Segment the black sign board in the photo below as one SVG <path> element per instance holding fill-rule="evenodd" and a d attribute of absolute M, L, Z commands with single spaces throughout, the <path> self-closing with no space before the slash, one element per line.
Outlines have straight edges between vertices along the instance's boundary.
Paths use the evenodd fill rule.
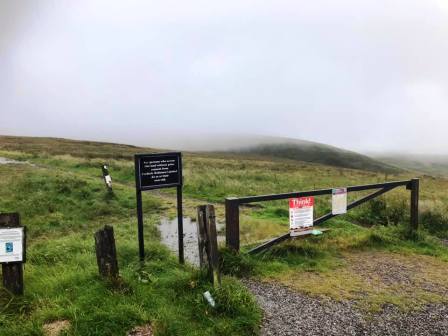
<path fill-rule="evenodd" d="M 144 261 L 144 245 L 143 224 L 142 191 L 171 187 L 177 187 L 177 203 L 178 225 L 179 260 L 182 264 L 184 262 L 183 241 L 183 225 L 182 202 L 182 156 L 180 152 L 174 152 L 170 153 L 142 154 L 135 155 L 135 175 L 137 203 L 138 228 L 139 248 L 140 260 Z"/>
<path fill-rule="evenodd" d="M 138 183 L 137 188 L 143 191 L 147 190 L 178 186 L 182 185 L 182 170 L 181 153 L 165 153 L 161 154 L 143 154 L 135 156 L 138 179 Z"/>

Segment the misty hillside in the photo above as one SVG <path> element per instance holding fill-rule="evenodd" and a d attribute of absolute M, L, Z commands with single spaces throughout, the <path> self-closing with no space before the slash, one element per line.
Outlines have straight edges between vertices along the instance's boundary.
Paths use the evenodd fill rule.
<path fill-rule="evenodd" d="M 157 149 L 138 147 L 130 145 L 95 141 L 85 141 L 59 138 L 45 137 L 0 136 L 0 150 L 11 151 L 23 151 L 26 147 L 26 152 L 35 155 L 41 154 L 62 155 L 70 155 L 74 157 L 94 158 L 101 158 L 106 159 L 110 158 L 119 159 L 133 159 L 133 153 L 140 152 L 157 152 Z"/>
<path fill-rule="evenodd" d="M 264 142 L 247 146 L 242 145 L 240 148 L 235 148 L 228 151 L 238 154 L 243 154 L 260 155 L 266 157 L 282 158 L 287 159 L 321 164 L 338 167 L 364 170 L 389 173 L 397 173 L 400 169 L 391 164 L 384 163 L 380 161 L 358 153 L 323 144 L 301 140 L 276 138 L 276 139 L 271 138 L 269 142 Z"/>
<path fill-rule="evenodd" d="M 284 159 L 321 164 L 338 167 L 389 173 L 395 173 L 400 170 L 394 166 L 394 162 L 387 164 L 358 153 L 323 144 L 302 140 L 277 137 L 249 136 L 221 136 L 212 138 L 191 138 L 184 142 L 179 141 L 178 147 L 174 142 L 168 146 L 165 142 L 164 147 L 174 150 L 186 150 L 196 152 L 205 152 L 228 153 L 245 156 L 250 155 L 271 158 Z M 120 144 L 52 138 L 42 138 L 7 136 L 0 136 L 0 150 L 20 151 L 26 143 L 29 152 L 34 153 L 50 152 L 55 155 L 61 155 L 68 154 L 76 157 L 87 156 L 109 158 L 112 152 L 115 159 L 127 159 L 132 158 L 132 153 L 141 152 L 157 152 L 161 149 L 154 149 L 154 145 L 150 143 L 151 148 Z M 405 165 L 396 164 L 400 167 L 409 168 Z"/>
<path fill-rule="evenodd" d="M 280 137 L 246 134 L 215 134 L 200 133 L 196 134 L 181 134 L 176 137 L 157 137 L 149 142 L 149 146 L 160 148 L 169 148 L 179 150 L 185 150 L 199 152 L 213 152 L 263 156 L 269 158 L 281 158 L 299 161 L 323 164 L 338 167 L 390 173 L 398 172 L 400 169 L 394 166 L 355 152 L 320 143 L 298 139 Z"/>
<path fill-rule="evenodd" d="M 387 163 L 401 168 L 410 170 L 417 171 L 435 176 L 448 176 L 448 156 L 438 155 L 423 155 L 389 154 L 383 154 L 381 155 L 374 155 L 377 159 Z"/>

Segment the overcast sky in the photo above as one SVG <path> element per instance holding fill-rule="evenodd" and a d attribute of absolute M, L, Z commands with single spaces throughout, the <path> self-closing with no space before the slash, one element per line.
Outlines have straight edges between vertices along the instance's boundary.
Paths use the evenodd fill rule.
<path fill-rule="evenodd" d="M 300 1 L 296 0 L 148 1 L 118 1 L 102 0 L 50 1 L 0 0 L 0 134 L 32 135 L 104 140 L 162 146 L 167 138 L 182 145 L 182 137 L 204 133 L 260 134 L 306 139 L 362 151 L 383 150 L 415 152 L 448 153 L 448 1 L 444 0 L 327 0 Z"/>

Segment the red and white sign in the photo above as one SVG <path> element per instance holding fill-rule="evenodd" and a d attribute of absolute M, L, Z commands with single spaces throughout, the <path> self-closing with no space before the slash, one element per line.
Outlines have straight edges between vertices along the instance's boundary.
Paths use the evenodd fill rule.
<path fill-rule="evenodd" d="M 314 206 L 314 197 L 302 197 L 298 198 L 294 198 L 289 200 L 290 224 L 290 236 L 297 236 L 299 232 L 304 230 L 313 226 L 314 216 L 313 210 Z"/>

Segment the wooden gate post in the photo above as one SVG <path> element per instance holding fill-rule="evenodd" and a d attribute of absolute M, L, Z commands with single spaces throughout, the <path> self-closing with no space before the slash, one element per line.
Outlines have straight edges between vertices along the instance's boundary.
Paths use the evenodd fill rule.
<path fill-rule="evenodd" d="M 118 278 L 119 274 L 114 235 L 113 227 L 107 225 L 102 229 L 95 233 L 95 242 L 97 261 L 99 272 L 101 276 L 109 278 L 114 279 Z"/>
<path fill-rule="evenodd" d="M 234 251 L 238 252 L 240 247 L 239 224 L 239 204 L 237 198 L 226 198 L 225 201 L 226 226 L 226 246 Z"/>
<path fill-rule="evenodd" d="M 3 286 L 8 290 L 15 295 L 23 295 L 24 290 L 23 269 L 23 262 L 12 262 L 10 263 L 3 263 L 2 268 Z M 20 217 L 18 213 L 10 213 L 8 214 L 0 214 L 0 228 L 15 227 L 20 227 Z M 26 247 L 24 244 L 23 248 L 25 252 Z"/>
<path fill-rule="evenodd" d="M 411 180 L 410 188 L 411 190 L 411 213 L 410 224 L 411 232 L 415 233 L 418 229 L 419 223 L 419 178 L 415 178 Z"/>

